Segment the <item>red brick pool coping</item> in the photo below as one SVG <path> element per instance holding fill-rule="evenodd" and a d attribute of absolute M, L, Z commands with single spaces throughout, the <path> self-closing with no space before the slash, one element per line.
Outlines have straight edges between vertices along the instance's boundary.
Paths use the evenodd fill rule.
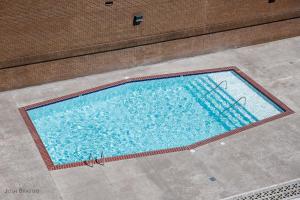
<path fill-rule="evenodd" d="M 188 150 L 190 150 L 205 144 L 233 135 L 242 131 L 268 122 L 294 113 L 295 112 L 266 90 L 238 68 L 236 67 L 225 67 L 223 68 L 218 68 L 202 70 L 174 73 L 165 74 L 148 76 L 131 78 L 126 79 L 102 85 L 101 86 L 85 90 L 60 97 L 36 103 L 23 107 L 19 108 L 20 113 L 23 118 L 42 157 L 49 171 L 50 170 L 55 170 L 68 168 L 87 165 L 88 164 L 95 164 L 101 162 L 108 162 L 120 160 L 147 156 L 167 153 Z M 226 71 L 230 71 L 234 71 L 267 97 L 270 99 L 284 110 L 284 112 L 274 116 L 253 123 L 248 125 L 225 133 L 187 146 L 165 149 L 152 151 L 133 154 L 112 157 L 102 158 L 97 160 L 93 160 L 71 163 L 60 165 L 54 165 L 39 135 L 27 113 L 27 110 L 47 105 L 72 98 L 109 88 L 132 82 L 166 78 L 199 74 Z"/>

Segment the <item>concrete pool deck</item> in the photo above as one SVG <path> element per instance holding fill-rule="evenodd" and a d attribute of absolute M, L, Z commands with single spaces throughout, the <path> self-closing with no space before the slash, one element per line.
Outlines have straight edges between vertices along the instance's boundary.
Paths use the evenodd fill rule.
<path fill-rule="evenodd" d="M 279 41 L 188 58 L 175 60 L 157 64 L 84 77 L 15 90 L 0 93 L 0 199 L 103 199 L 107 200 L 114 199 L 127 200 L 142 199 L 179 199 L 219 199 L 299 178 L 300 174 L 300 55 L 300 37 L 296 37 Z M 186 151 L 107 163 L 103 166 L 96 165 L 92 168 L 86 166 L 53 171 L 48 171 L 23 120 L 18 111 L 19 107 L 68 94 L 118 80 L 123 78 L 212 68 L 213 67 L 237 66 L 297 113 L 288 116 L 242 132 L 236 135 L 200 147 L 193 153 Z M 209 177 L 215 177 L 217 181 L 210 181 Z M 19 187 L 28 191 L 20 193 Z"/>

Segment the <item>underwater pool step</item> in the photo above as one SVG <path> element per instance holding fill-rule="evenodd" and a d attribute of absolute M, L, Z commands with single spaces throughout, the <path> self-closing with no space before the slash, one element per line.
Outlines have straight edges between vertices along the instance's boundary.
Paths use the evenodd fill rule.
<path fill-rule="evenodd" d="M 219 115 L 221 116 L 228 117 L 229 120 L 233 121 L 233 123 L 239 127 L 246 125 L 250 123 L 250 120 L 249 120 L 242 115 L 242 113 L 235 112 L 229 111 L 231 112 L 222 112 L 232 104 L 224 98 L 222 98 L 214 93 L 214 92 L 205 96 L 204 95 L 212 88 L 207 88 L 204 83 L 196 81 L 196 82 L 193 83 L 194 87 L 196 87 L 198 93 L 202 93 L 202 98 L 208 99 L 206 100 L 213 103 L 212 104 L 220 110 Z"/>
<path fill-rule="evenodd" d="M 185 90 L 199 103 L 199 105 L 209 112 L 213 118 L 227 130 L 232 130 L 233 128 L 237 128 L 237 126 L 233 123 L 230 121 L 225 121 L 221 120 L 220 116 L 218 112 L 215 111 L 218 109 L 211 109 L 212 105 L 211 107 L 208 102 L 206 102 L 201 99 L 201 95 L 198 94 L 197 91 L 194 90 L 193 86 L 189 85 L 185 85 L 187 86 L 184 86 Z"/>
<path fill-rule="evenodd" d="M 218 91 L 214 91 L 207 96 L 207 98 L 214 101 L 219 101 L 216 103 L 219 103 L 221 107 L 222 111 L 224 111 L 230 107 L 236 100 L 232 100 L 223 95 Z M 238 108 L 240 106 L 235 106 L 231 108 L 229 113 L 243 126 L 252 122 L 250 118 L 246 116 L 246 114 Z M 199 87 L 203 87 L 204 89 L 209 90 L 213 87 L 212 86 L 208 84 L 205 80 L 201 79 L 198 80 L 198 85 Z"/>
<path fill-rule="evenodd" d="M 222 115 L 222 111 L 227 107 L 218 99 L 214 98 L 213 97 L 209 95 L 205 96 L 205 95 L 208 91 L 207 89 L 200 84 L 196 84 L 195 82 L 191 83 L 191 84 L 197 94 L 202 94 L 199 97 L 203 100 L 201 101 L 210 102 L 208 103 L 212 105 L 210 106 L 217 110 L 219 115 Z M 227 112 L 229 113 L 225 113 L 224 116 L 232 118 L 234 118 L 236 117 L 231 114 L 233 113 Z"/>
<path fill-rule="evenodd" d="M 233 114 L 229 112 L 227 113 L 222 113 L 224 107 L 216 106 L 218 105 L 213 99 L 209 98 L 205 100 L 204 99 L 204 95 L 207 91 L 206 92 L 203 88 L 199 88 L 192 84 L 188 85 L 191 89 L 190 90 L 193 96 L 197 98 L 197 102 L 203 105 L 203 103 L 206 107 L 204 108 L 209 111 L 207 112 L 214 112 L 218 119 L 218 121 L 223 123 L 230 127 L 230 129 L 237 128 L 243 126 Z"/>
<path fill-rule="evenodd" d="M 234 107 L 230 108 L 231 112 L 234 112 L 242 118 L 248 123 L 251 123 L 257 121 L 258 119 L 252 114 L 242 105 L 239 103 L 237 103 Z M 228 106 L 227 108 L 228 108 L 238 100 L 233 97 L 226 91 L 223 88 L 219 87 L 218 90 L 214 91 L 214 94 L 211 95 L 216 95 L 220 97 L 223 100 L 227 102 Z M 208 76 L 204 76 L 206 77 L 201 79 L 201 84 L 204 84 L 206 87 L 211 88 L 215 87 L 217 84 L 217 82 L 216 82 Z"/>
<path fill-rule="evenodd" d="M 205 94 L 205 96 L 208 95 L 216 90 L 220 87 L 223 85 L 221 84 L 225 84 L 225 88 L 226 90 L 228 85 L 227 80 L 224 80 L 222 81 L 216 86 L 208 92 Z"/>
<path fill-rule="evenodd" d="M 240 97 L 238 100 L 237 100 L 224 110 L 222 111 L 223 113 L 229 110 L 230 109 L 231 109 L 236 105 L 242 100 L 244 99 L 244 105 L 246 105 L 247 99 L 245 96 Z"/>
<path fill-rule="evenodd" d="M 236 108 L 238 108 L 245 113 L 244 115 L 248 117 L 251 121 L 251 122 L 255 122 L 258 121 L 258 118 L 255 116 L 243 106 L 241 105 Z M 220 87 L 221 88 L 217 91 L 220 91 L 225 96 L 233 102 L 237 100 L 234 98 L 227 92 L 222 88 Z M 207 75 L 203 77 L 205 78 L 204 79 L 208 80 L 207 81 L 207 83 L 209 83 L 213 85 L 217 85 L 217 82 L 212 79 L 212 78 Z"/>

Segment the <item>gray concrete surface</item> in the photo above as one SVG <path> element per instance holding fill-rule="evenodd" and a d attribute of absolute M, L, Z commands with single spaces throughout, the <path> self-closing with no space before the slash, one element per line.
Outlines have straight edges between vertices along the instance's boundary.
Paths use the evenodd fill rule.
<path fill-rule="evenodd" d="M 152 200 L 219 199 L 286 181 L 300 177 L 300 37 L 296 37 L 279 41 L 183 59 L 175 60 L 158 64 L 101 74 L 0 93 L 0 199 L 50 199 L 62 199 L 66 200 L 81 199 L 127 200 L 143 199 Z M 67 94 L 121 79 L 126 76 L 130 77 L 228 66 L 236 65 L 269 91 L 293 109 L 297 113 L 245 131 L 241 133 L 207 145 L 197 148 L 195 154 L 187 151 L 108 163 L 104 166 L 86 167 L 80 167 L 54 171 L 48 171 L 17 109 L 18 107 Z M 21 187 L 25 189 L 38 189 L 39 193 L 11 193 Z M 212 176 L 217 177 L 214 183 L 208 179 Z"/>

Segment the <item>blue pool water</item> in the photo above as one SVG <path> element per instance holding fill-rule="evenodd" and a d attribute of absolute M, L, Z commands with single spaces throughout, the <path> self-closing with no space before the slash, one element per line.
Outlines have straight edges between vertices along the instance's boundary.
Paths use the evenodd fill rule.
<path fill-rule="evenodd" d="M 234 71 L 220 72 L 152 80 L 129 83 L 56 103 L 33 109 L 27 111 L 54 164 L 56 165 L 89 160 L 91 155 L 98 159 L 103 151 L 105 157 L 109 157 L 142 152 L 189 145 L 194 143 L 281 113 L 283 110 L 254 88 Z M 235 105 L 228 109 L 240 97 L 245 97 Z M 220 86 L 214 89 L 221 81 L 224 81 Z M 246 97 L 246 105 L 244 101 Z"/>

